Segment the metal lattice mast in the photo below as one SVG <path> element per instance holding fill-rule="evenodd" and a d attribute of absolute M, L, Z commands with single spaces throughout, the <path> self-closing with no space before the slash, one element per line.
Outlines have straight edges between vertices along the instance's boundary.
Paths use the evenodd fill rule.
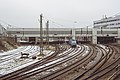
<path fill-rule="evenodd" d="M 47 21 L 46 26 L 46 37 L 47 45 L 47 49 L 49 46 L 49 21 Z"/>
<path fill-rule="evenodd" d="M 40 43 L 39 41 L 40 45 L 40 55 L 44 54 L 43 53 L 43 36 L 41 35 L 43 35 L 42 22 L 42 13 L 40 16 Z"/>

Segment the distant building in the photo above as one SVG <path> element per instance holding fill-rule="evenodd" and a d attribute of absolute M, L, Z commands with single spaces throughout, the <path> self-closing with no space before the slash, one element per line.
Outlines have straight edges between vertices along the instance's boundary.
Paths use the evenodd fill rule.
<path fill-rule="evenodd" d="M 103 19 L 92 22 L 94 23 L 94 28 L 120 28 L 120 15 L 116 15 L 118 16 L 110 17 L 106 17 L 106 15 Z"/>
<path fill-rule="evenodd" d="M 5 28 L 0 24 L 0 36 L 6 36 L 7 34 L 7 32 Z"/>

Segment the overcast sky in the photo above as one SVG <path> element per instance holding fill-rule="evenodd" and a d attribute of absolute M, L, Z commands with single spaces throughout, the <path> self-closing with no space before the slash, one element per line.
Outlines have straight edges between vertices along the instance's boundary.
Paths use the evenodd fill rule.
<path fill-rule="evenodd" d="M 56 28 L 59 27 L 59 28 L 62 27 L 62 28 L 65 27 L 69 28 L 76 27 L 85 27 L 93 24 L 93 21 L 101 19 L 103 15 L 107 15 L 109 17 L 114 15 L 120 12 L 120 0 L 0 0 L 0 22 L 2 25 L 4 20 L 4 23 L 8 23 L 12 25 L 12 26 L 19 27 L 37 27 L 35 28 L 39 27 L 39 21 L 38 23 L 39 15 L 42 13 L 44 17 L 44 22 L 43 22 L 45 25 L 45 22 L 47 19 L 50 20 L 50 27 Z"/>

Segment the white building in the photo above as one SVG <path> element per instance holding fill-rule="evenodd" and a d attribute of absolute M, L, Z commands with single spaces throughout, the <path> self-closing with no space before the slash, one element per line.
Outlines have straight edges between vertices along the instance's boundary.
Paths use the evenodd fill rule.
<path fill-rule="evenodd" d="M 6 36 L 7 34 L 7 32 L 5 28 L 0 24 L 0 36 Z"/>
<path fill-rule="evenodd" d="M 100 20 L 94 21 L 94 28 L 102 28 L 100 27 L 105 28 L 120 28 L 120 15 L 116 15 L 118 16 L 110 17 L 106 17 Z"/>

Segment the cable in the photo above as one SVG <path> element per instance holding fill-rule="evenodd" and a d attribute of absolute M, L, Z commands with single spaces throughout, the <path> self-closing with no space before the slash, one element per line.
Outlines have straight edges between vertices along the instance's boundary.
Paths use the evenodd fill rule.
<path fill-rule="evenodd" d="M 15 28 L 13 27 L 17 28 L 17 27 L 6 22 L 2 20 L 0 20 L 0 22 L 4 23 L 5 25 L 6 23 L 6 28 Z M 5 29 L 5 26 L 4 27 Z"/>
<path fill-rule="evenodd" d="M 114 15 L 115 16 L 120 15 L 120 12 Z"/>
<path fill-rule="evenodd" d="M 65 26 L 65 25 L 58 23 L 52 20 L 49 20 L 43 16 L 43 18 L 50 22 L 54 23 L 53 24 L 54 26 L 54 24 L 61 27 Z"/>

